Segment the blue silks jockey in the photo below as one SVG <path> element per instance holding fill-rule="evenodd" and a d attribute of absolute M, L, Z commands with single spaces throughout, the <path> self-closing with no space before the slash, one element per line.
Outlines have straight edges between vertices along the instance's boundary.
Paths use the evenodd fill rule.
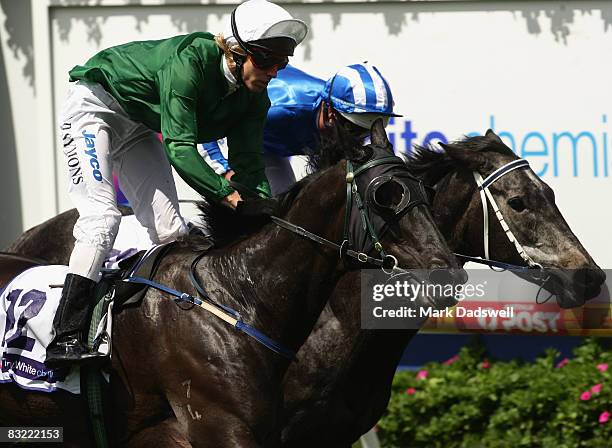
<path fill-rule="evenodd" d="M 264 131 L 264 157 L 266 172 L 273 194 L 278 194 L 286 190 L 296 182 L 289 158 L 295 155 L 311 155 L 319 150 L 322 136 L 333 132 L 336 128 L 341 127 L 351 135 L 360 138 L 367 136 L 374 121 L 382 117 L 386 126 L 391 116 L 400 116 L 393 112 L 393 97 L 388 83 L 376 67 L 367 63 L 345 66 L 326 81 L 310 75 L 290 65 L 278 73 L 278 77 L 271 80 L 268 86 L 268 93 L 271 103 Z M 199 151 L 216 172 L 230 178 L 233 173 L 227 159 L 223 155 L 217 141 L 200 145 Z"/>

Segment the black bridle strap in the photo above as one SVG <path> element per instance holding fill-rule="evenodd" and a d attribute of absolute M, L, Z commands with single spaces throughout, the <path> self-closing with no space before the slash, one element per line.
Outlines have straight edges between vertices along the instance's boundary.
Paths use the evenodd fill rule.
<path fill-rule="evenodd" d="M 280 218 L 273 216 L 271 216 L 272 221 L 280 227 L 292 232 L 300 236 L 311 240 L 319 244 L 327 246 L 341 253 L 341 255 L 346 255 L 357 260 L 362 263 L 374 265 L 380 267 L 384 267 L 384 259 L 380 259 L 372 257 L 362 252 L 357 252 L 353 250 L 345 248 L 325 238 L 308 231 L 302 227 L 298 226 Z M 384 257 L 392 257 L 396 262 L 395 257 L 389 256 Z"/>
<path fill-rule="evenodd" d="M 344 224 L 343 245 L 345 241 L 350 246 L 350 232 L 349 228 L 350 218 L 352 211 L 352 192 L 354 175 L 353 170 L 352 162 L 349 160 L 347 160 L 347 175 L 346 180 L 347 184 L 346 195 L 346 200 L 345 215 Z"/>
<path fill-rule="evenodd" d="M 405 166 L 405 162 L 400 158 L 396 156 L 388 156 L 390 157 L 385 157 L 377 159 L 372 160 L 364 164 L 357 169 L 353 173 L 354 177 L 356 177 L 360 174 L 376 166 L 386 164 L 396 164 L 400 165 Z"/>
<path fill-rule="evenodd" d="M 518 271 L 528 271 L 531 269 L 527 266 L 521 266 L 494 260 L 485 259 L 478 257 L 470 256 L 457 253 L 454 253 L 455 256 L 465 261 L 473 262 L 485 265 L 492 267 L 500 268 L 505 270 Z"/>
<path fill-rule="evenodd" d="M 383 249 L 373 225 L 368 217 L 366 207 L 356 187 L 354 193 L 354 194 L 361 217 L 364 229 L 368 232 L 374 244 L 375 249 L 384 257 L 386 255 Z"/>
<path fill-rule="evenodd" d="M 383 259 L 387 257 L 372 223 L 368 217 L 366 207 L 364 202 L 360 195 L 355 182 L 356 177 L 374 167 L 385 164 L 391 164 L 404 165 L 404 161 L 395 155 L 372 160 L 364 164 L 355 170 L 353 170 L 352 163 L 347 160 L 347 173 L 346 177 L 347 185 L 347 197 L 345 217 L 344 235 L 343 238 L 350 246 L 349 231 L 349 222 L 352 209 L 352 197 L 354 197 L 358 207 L 364 230 L 368 232 L 376 250 L 380 253 Z"/>

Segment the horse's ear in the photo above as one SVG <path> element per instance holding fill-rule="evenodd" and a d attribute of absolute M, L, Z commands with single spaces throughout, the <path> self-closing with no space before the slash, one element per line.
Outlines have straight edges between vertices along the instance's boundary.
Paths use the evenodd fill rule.
<path fill-rule="evenodd" d="M 487 159 L 481 154 L 472 150 L 460 147 L 459 145 L 451 144 L 445 144 L 441 142 L 438 144 L 443 148 L 445 153 L 454 160 L 460 163 L 473 171 L 478 171 L 487 164 Z"/>
<path fill-rule="evenodd" d="M 491 141 L 497 142 L 503 144 L 504 144 L 503 140 L 491 129 L 488 129 L 485 134 L 486 139 L 487 138 Z"/>
<path fill-rule="evenodd" d="M 373 122 L 371 129 L 371 142 L 373 145 L 385 148 L 390 148 L 391 144 L 388 139 L 382 119 L 378 118 Z"/>

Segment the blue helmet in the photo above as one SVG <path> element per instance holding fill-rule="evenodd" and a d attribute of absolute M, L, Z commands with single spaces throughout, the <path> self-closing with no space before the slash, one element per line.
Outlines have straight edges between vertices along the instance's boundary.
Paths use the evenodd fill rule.
<path fill-rule="evenodd" d="M 329 104 L 345 118 L 357 125 L 369 129 L 375 119 L 381 117 L 386 118 L 385 125 L 389 117 L 402 115 L 395 114 L 393 110 L 394 103 L 390 87 L 376 67 L 367 63 L 348 65 L 338 71 L 333 77 L 328 80 L 325 86 L 323 100 Z"/>

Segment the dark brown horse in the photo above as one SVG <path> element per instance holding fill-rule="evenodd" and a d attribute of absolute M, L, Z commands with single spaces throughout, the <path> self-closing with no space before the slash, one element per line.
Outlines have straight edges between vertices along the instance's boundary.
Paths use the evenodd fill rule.
<path fill-rule="evenodd" d="M 22 272 L 31 267 L 46 263 L 46 261 L 32 258 L 28 256 L 23 256 L 13 253 L 0 252 L 0 292 L 8 282 Z"/>
<path fill-rule="evenodd" d="M 374 426 L 386 408 L 395 371 L 406 346 L 417 331 L 368 331 L 360 329 L 360 316 L 353 303 L 359 298 L 353 288 L 358 274 L 350 271 L 339 280 L 329 302 L 307 341 L 300 350 L 300 364 L 291 366 L 285 377 L 285 399 L 283 443 L 287 447 L 348 447 L 364 433 Z M 510 228 L 531 259 L 540 264 L 551 274 L 553 280 L 547 286 L 568 306 L 578 306 L 599 293 L 605 275 L 572 232 L 555 204 L 553 191 L 529 169 L 518 169 L 500 178 L 490 188 Z M 474 137 L 444 147 L 444 152 L 420 148 L 408 165 L 413 173 L 437 189 L 431 210 L 435 220 L 454 252 L 483 257 L 483 213 L 481 200 L 473 175 L 474 170 L 485 177 L 497 169 L 517 159 L 516 155 L 490 130 L 484 137 Z M 491 211 L 490 255 L 493 259 L 517 265 L 525 265 Z"/>
<path fill-rule="evenodd" d="M 114 397 L 112 434 L 118 445 L 154 446 L 242 447 L 277 446 L 280 442 L 280 425 L 283 400 L 281 382 L 290 362 L 231 328 L 225 323 L 198 309 L 183 310 L 157 291 L 149 290 L 141 305 L 124 309 L 115 317 L 113 329 L 114 348 L 112 388 Z M 214 299 L 239 311 L 246 321 L 286 347 L 297 350 L 307 337 L 327 300 L 345 274 L 356 269 L 338 257 L 338 252 L 317 244 L 270 223 L 258 231 L 210 252 L 198 265 L 197 273 Z M 332 241 L 341 242 L 346 198 L 346 161 L 342 161 L 302 181 L 281 198 L 280 216 Z M 42 395 L 3 385 L 0 389 L 0 421 L 2 425 L 64 425 L 69 446 L 90 446 L 90 441 L 81 429 L 88 427 L 77 400 L 60 394 Z M 426 205 L 416 205 L 400 217 L 381 241 L 386 250 L 397 258 L 401 267 L 456 267 L 457 263 L 434 225 Z M 162 259 L 155 281 L 191 294 L 196 293 L 188 277 L 189 265 L 195 256 L 188 247 L 176 246 Z M 370 152 L 361 149 L 346 156 L 358 166 L 373 157 L 390 156 L 392 151 L 380 122 L 373 130 Z M 402 199 L 401 189 L 382 189 L 378 202 L 392 206 Z M 64 258 L 55 256 L 65 263 L 71 241 L 70 237 L 65 240 Z M 26 237 L 9 249 L 22 251 Z M 27 255 L 40 256 L 44 254 L 34 250 Z M 65 230 L 52 235 L 57 241 Z M 395 168 L 405 173 L 407 168 L 400 165 Z"/>

